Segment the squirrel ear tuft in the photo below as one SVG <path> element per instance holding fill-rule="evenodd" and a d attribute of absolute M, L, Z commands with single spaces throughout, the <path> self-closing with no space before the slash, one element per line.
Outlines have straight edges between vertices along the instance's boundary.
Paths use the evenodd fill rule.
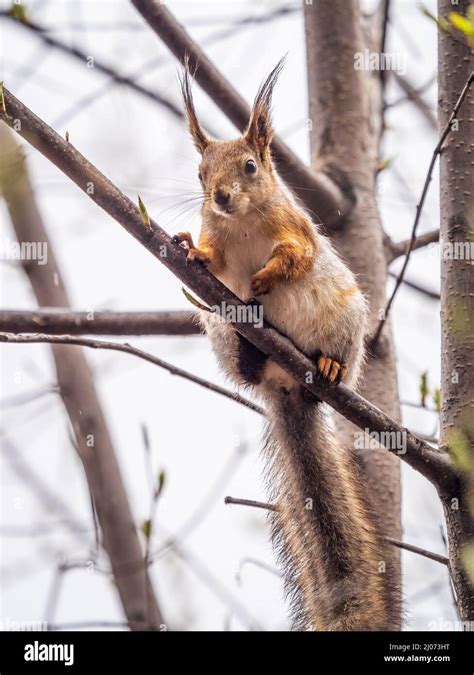
<path fill-rule="evenodd" d="M 277 64 L 260 87 L 253 104 L 251 115 L 248 126 L 244 134 L 245 140 L 255 147 L 258 152 L 261 159 L 264 160 L 268 153 L 269 146 L 273 137 L 273 128 L 271 120 L 271 107 L 273 90 L 286 59 L 286 54 Z"/>
<path fill-rule="evenodd" d="M 202 155 L 207 146 L 209 145 L 210 141 L 203 130 L 198 120 L 195 109 L 193 100 L 191 84 L 191 76 L 189 64 L 189 55 L 186 53 L 185 58 L 183 75 L 180 78 L 180 82 L 186 115 L 190 132 L 196 148 Z"/>

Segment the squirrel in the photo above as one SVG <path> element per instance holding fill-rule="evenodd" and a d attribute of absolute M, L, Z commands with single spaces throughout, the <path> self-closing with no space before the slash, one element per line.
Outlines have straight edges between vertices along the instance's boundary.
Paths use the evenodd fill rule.
<path fill-rule="evenodd" d="M 268 419 L 263 453 L 270 498 L 278 508 L 270 513 L 272 537 L 283 571 L 286 592 L 290 599 L 293 630 L 344 631 L 397 630 L 397 591 L 384 569 L 390 558 L 389 543 L 381 536 L 362 485 L 363 481 L 355 452 L 341 446 L 331 426 L 328 407 L 234 329 L 218 313 L 202 312 L 201 320 L 222 369 L 238 384 L 250 387 L 266 404 Z M 367 302 L 351 271 L 282 182 L 270 154 L 273 129 L 271 118 L 272 93 L 285 59 L 281 60 L 260 87 L 252 108 L 248 126 L 239 140 L 225 141 L 209 138 L 198 120 L 192 94 L 188 62 L 180 82 L 190 133 L 201 158 L 199 176 L 203 194 L 201 233 L 196 247 L 190 232 L 180 232 L 173 238 L 187 250 L 187 260 L 201 263 L 243 301 L 259 298 L 265 318 L 316 363 L 321 376 L 334 385 L 342 381 L 355 388 L 364 362 L 364 339 L 368 318 Z"/>

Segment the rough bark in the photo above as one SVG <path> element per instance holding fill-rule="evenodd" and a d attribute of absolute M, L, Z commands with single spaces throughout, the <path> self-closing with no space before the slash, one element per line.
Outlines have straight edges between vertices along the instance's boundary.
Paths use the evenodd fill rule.
<path fill-rule="evenodd" d="M 143 562 L 143 553 L 116 457 L 112 441 L 94 384 L 92 373 L 81 349 L 53 344 L 52 349 L 60 392 L 72 426 L 77 450 L 82 463 L 103 535 L 103 545 L 108 554 L 125 614 L 132 629 L 158 629 L 162 623 L 162 617 Z M 18 242 L 46 242 L 48 257 L 45 266 L 29 261 L 24 267 L 38 303 L 47 306 L 69 307 L 69 302 L 52 247 L 35 200 L 22 151 L 5 125 L 0 123 L 0 155 L 2 159 L 0 182 Z"/>
<path fill-rule="evenodd" d="M 376 165 L 380 124 L 372 122 L 368 80 L 364 72 L 354 69 L 354 54 L 364 50 L 358 0 L 320 0 L 305 6 L 305 14 L 308 76 L 311 154 L 313 169 L 343 173 L 353 195 L 355 205 L 340 228 L 331 234 L 334 244 L 356 274 L 369 300 L 371 312 L 368 334 L 377 326 L 380 309 L 384 307 L 387 266 L 384 250 L 384 238 L 376 202 L 375 187 Z M 401 539 L 400 502 L 400 466 L 396 458 L 376 450 L 361 450 L 361 455 L 373 504 L 385 534 L 396 539 Z M 396 420 L 400 418 L 396 370 L 391 332 L 388 325 L 384 331 L 378 353 L 368 358 L 360 392 Z M 400 585 L 400 557 L 395 551 L 388 568 L 389 583 Z M 338 427 L 344 440 L 349 444 L 354 445 L 354 427 L 340 417 Z"/>
<path fill-rule="evenodd" d="M 459 469 L 459 481 L 452 493 L 443 499 L 448 535 L 450 564 L 460 618 L 465 621 L 474 621 L 474 589 L 467 573 L 467 558 L 474 558 L 474 476 L 474 277 L 472 255 L 464 258 L 456 254 L 456 243 L 459 252 L 466 251 L 465 244 L 474 248 L 474 173 L 473 168 L 474 146 L 474 94 L 472 86 L 458 115 L 458 123 L 453 126 L 440 160 L 441 268 L 441 343 L 442 354 L 441 371 L 441 446 L 450 448 Z M 446 124 L 458 97 L 474 67 L 474 56 L 464 44 L 443 31 L 439 31 L 438 47 L 439 87 L 439 103 L 438 114 L 440 129 Z M 470 2 L 463 0 L 454 8 L 450 0 L 439 0 L 438 11 L 441 17 L 453 10 L 465 15 Z"/>

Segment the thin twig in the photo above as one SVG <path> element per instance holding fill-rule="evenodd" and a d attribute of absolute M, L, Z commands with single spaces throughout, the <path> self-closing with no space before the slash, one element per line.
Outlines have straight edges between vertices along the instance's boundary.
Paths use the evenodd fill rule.
<path fill-rule="evenodd" d="M 6 333 L 0 333 L 0 342 L 21 344 L 30 343 L 43 343 L 75 345 L 90 348 L 117 351 L 133 355 L 160 367 L 172 374 L 195 383 L 209 390 L 224 396 L 260 414 L 265 414 L 261 407 L 237 393 L 233 392 L 193 374 L 133 346 L 127 343 L 119 343 L 67 335 L 57 335 L 31 334 L 27 335 Z"/>
<path fill-rule="evenodd" d="M 404 278 L 403 280 L 403 284 L 412 289 L 421 293 L 434 300 L 440 300 L 440 294 L 437 292 L 420 285 L 408 279 Z M 396 273 L 392 271 L 389 271 L 389 277 L 396 279 L 398 278 Z"/>
<path fill-rule="evenodd" d="M 433 130 L 437 130 L 437 121 L 436 116 L 428 105 L 421 96 L 421 94 L 427 86 L 425 85 L 417 90 L 406 78 L 395 71 L 393 71 L 393 76 L 399 87 L 403 90 L 406 95 L 406 99 L 413 102 L 428 122 L 430 126 Z M 434 81 L 430 78 L 429 85 Z"/>
<path fill-rule="evenodd" d="M 430 551 L 411 544 L 387 537 L 384 538 L 391 544 L 399 548 L 416 554 L 427 558 L 449 567 L 449 559 L 445 556 Z"/>
<path fill-rule="evenodd" d="M 278 511 L 278 506 L 270 504 L 253 500 L 235 498 L 230 496 L 226 496 L 224 500 L 224 504 L 229 504 L 242 505 L 272 511 Z"/>
<path fill-rule="evenodd" d="M 34 334 L 28 335 L 0 333 L 0 342 L 20 344 L 43 343 L 60 344 L 124 352 L 138 357 L 162 368 L 173 374 L 193 382 L 233 400 L 258 413 L 264 415 L 265 411 L 260 407 L 242 396 L 192 374 L 162 360 L 127 343 L 118 343 L 66 335 L 54 335 Z M 417 438 L 430 443 L 436 442 L 435 438 L 418 433 Z"/>
<path fill-rule="evenodd" d="M 393 242 L 387 234 L 384 241 L 384 244 L 387 250 L 387 258 L 389 264 L 399 257 L 406 254 L 410 246 L 410 239 L 399 242 Z M 412 251 L 425 247 L 430 244 L 439 242 L 440 233 L 439 228 L 437 229 L 431 230 L 416 237 L 412 246 Z"/>
<path fill-rule="evenodd" d="M 449 559 L 445 556 L 431 552 L 425 549 L 388 537 L 382 537 L 392 545 L 397 547 L 414 553 L 445 565 L 449 566 Z M 241 505 L 263 509 L 270 511 L 278 511 L 279 509 L 277 505 L 251 500 L 245 499 L 241 499 L 228 496 L 224 500 L 225 504 Z"/>
<path fill-rule="evenodd" d="M 391 307 L 401 284 L 407 267 L 416 237 L 416 232 L 430 183 L 432 179 L 432 174 L 438 155 L 441 153 L 443 145 L 451 129 L 453 121 L 457 118 L 457 115 L 464 100 L 474 79 L 474 70 L 467 80 L 445 127 L 442 132 L 434 151 L 431 159 L 419 202 L 417 208 L 410 241 L 402 269 L 396 281 L 395 287 L 386 305 L 383 317 L 380 321 L 377 329 L 373 337 L 369 343 L 372 349 L 376 347 L 377 343 L 390 312 Z"/>
<path fill-rule="evenodd" d="M 19 21 L 7 12 L 4 11 L 0 13 L 0 18 L 10 19 L 20 26 L 36 34 L 47 44 L 63 52 L 80 61 L 85 67 L 90 63 L 90 69 L 95 70 L 104 74 L 111 78 L 116 83 L 125 85 L 150 99 L 164 107 L 176 117 L 180 119 L 185 118 L 182 109 L 170 100 L 163 96 L 154 92 L 139 84 L 129 76 L 123 75 L 117 72 L 112 68 L 92 57 L 78 48 L 66 44 L 48 34 L 46 29 L 30 21 L 27 22 Z"/>
<path fill-rule="evenodd" d="M 146 27 L 136 22 L 100 22 L 81 24 L 70 22 L 64 23 L 56 23 L 45 28 L 48 32 L 67 31 L 85 31 L 89 32 L 116 31 L 141 31 L 146 30 Z M 283 5 L 263 15 L 247 16 L 233 20 L 231 25 L 233 30 L 239 26 L 244 26 L 265 23 L 277 18 L 282 17 L 298 12 L 300 8 L 294 4 Z M 221 17 L 217 16 L 213 17 L 208 15 L 197 17 L 183 18 L 182 22 L 189 26 L 203 27 L 207 28 L 213 25 L 227 24 L 229 21 L 229 16 L 224 13 Z"/>
<path fill-rule="evenodd" d="M 206 46 L 216 43 L 228 37 L 235 37 L 238 28 L 247 28 L 253 24 L 257 24 L 273 20 L 286 15 L 292 11 L 298 11 L 295 7 L 282 7 L 263 16 L 245 17 L 237 20 L 229 27 L 215 31 L 215 32 L 202 40 L 202 44 Z M 54 126 L 63 126 L 73 118 L 79 112 L 83 113 L 92 103 L 96 103 L 98 99 L 105 95 L 116 82 L 112 80 L 106 85 L 94 90 L 75 102 L 55 120 Z M 159 66 L 169 63 L 166 57 L 160 55 L 140 65 L 140 67 L 128 74 L 128 78 L 133 81 L 139 78 L 142 78 L 153 71 Z M 138 28 L 147 29 L 147 27 L 139 24 Z M 188 26 L 191 23 L 186 22 Z"/>

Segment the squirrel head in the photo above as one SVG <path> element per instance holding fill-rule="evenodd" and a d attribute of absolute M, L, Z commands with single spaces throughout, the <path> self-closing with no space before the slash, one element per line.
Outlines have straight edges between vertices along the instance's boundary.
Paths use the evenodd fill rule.
<path fill-rule="evenodd" d="M 189 65 L 186 60 L 184 74 L 181 83 L 185 109 L 190 131 L 196 148 L 202 157 L 199 169 L 199 176 L 204 196 L 203 211 L 227 218 L 242 215 L 251 210 L 261 211 L 262 205 L 271 198 L 277 188 L 276 175 L 271 156 L 270 145 L 274 134 L 271 119 L 271 104 L 273 90 L 284 63 L 284 57 L 278 63 L 260 87 L 253 105 L 248 125 L 242 136 L 234 141 L 221 141 L 210 138 L 204 131 L 196 115 L 191 89 Z"/>

